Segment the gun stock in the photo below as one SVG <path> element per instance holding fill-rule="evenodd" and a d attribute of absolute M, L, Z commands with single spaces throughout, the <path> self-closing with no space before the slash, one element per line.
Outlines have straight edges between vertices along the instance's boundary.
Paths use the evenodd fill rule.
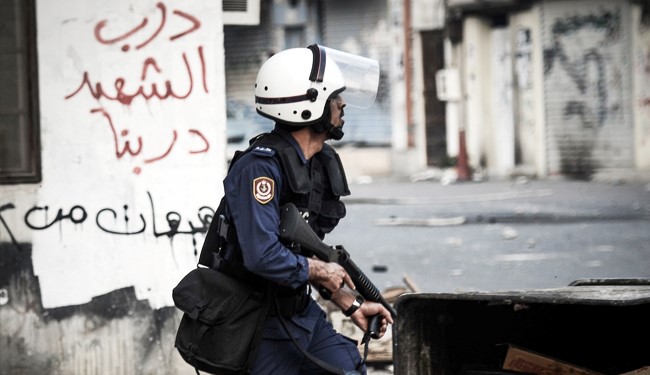
<path fill-rule="evenodd" d="M 294 242 L 300 244 L 301 248 L 311 253 L 320 259 L 327 262 L 337 262 L 337 258 L 331 247 L 320 240 L 320 239 L 304 219 L 295 205 L 291 203 L 283 205 L 281 212 L 280 238 L 286 242 Z"/>
<path fill-rule="evenodd" d="M 320 259 L 327 262 L 335 262 L 341 265 L 346 271 L 353 281 L 358 292 L 364 299 L 380 303 L 390 312 L 394 319 L 397 315 L 395 310 L 385 299 L 376 287 L 351 259 L 348 252 L 341 246 L 332 247 L 324 243 L 316 234 L 309 225 L 302 217 L 296 206 L 292 203 L 288 203 L 281 208 L 280 238 L 287 243 L 293 242 L 299 244 L 303 250 L 305 250 Z M 378 338 L 378 316 L 374 316 L 370 321 L 368 325 L 372 328 L 369 331 L 373 338 Z"/>

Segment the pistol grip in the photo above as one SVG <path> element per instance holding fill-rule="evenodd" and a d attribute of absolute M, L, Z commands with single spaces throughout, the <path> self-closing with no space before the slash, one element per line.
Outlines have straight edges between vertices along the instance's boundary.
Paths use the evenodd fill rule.
<path fill-rule="evenodd" d="M 381 315 L 377 314 L 377 315 L 371 317 L 368 322 L 368 332 L 373 339 L 379 339 L 380 337 L 380 333 Z"/>

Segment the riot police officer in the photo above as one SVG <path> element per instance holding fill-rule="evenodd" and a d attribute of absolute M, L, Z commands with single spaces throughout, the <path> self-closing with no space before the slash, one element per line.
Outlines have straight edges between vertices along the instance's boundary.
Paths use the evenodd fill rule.
<path fill-rule="evenodd" d="M 265 323 L 261 343 L 250 370 L 254 374 L 296 374 L 323 373 L 323 368 L 306 358 L 304 352 L 349 374 L 366 373 L 356 342 L 335 331 L 325 313 L 311 296 L 312 287 L 328 297 L 362 330 L 367 330 L 369 317 L 379 314 L 381 318 L 380 335 L 384 334 L 388 325 L 393 323 L 390 313 L 379 303 L 364 300 L 355 292 L 352 280 L 340 265 L 321 261 L 283 243 L 279 239 L 280 207 L 287 202 L 294 203 L 315 232 L 322 238 L 333 229 L 345 215 L 345 205 L 339 198 L 350 193 L 340 159 L 333 148 L 325 141 L 343 138 L 344 110 L 347 104 L 365 106 L 374 101 L 378 85 L 379 69 L 377 61 L 316 45 L 305 48 L 286 49 L 270 57 L 259 70 L 255 85 L 255 105 L 258 113 L 275 121 L 275 129 L 252 140 L 249 149 L 235 155 L 224 182 L 228 221 L 236 228 L 236 246 L 229 246 L 225 259 L 241 262 L 246 269 L 276 286 L 276 303 Z"/>

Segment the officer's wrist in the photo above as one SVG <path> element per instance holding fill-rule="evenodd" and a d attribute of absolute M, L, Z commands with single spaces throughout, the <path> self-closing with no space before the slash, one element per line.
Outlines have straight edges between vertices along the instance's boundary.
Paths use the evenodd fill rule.
<path fill-rule="evenodd" d="M 347 317 L 349 317 L 360 308 L 364 301 L 364 300 L 361 296 L 357 296 L 356 298 L 350 307 L 342 313 Z"/>

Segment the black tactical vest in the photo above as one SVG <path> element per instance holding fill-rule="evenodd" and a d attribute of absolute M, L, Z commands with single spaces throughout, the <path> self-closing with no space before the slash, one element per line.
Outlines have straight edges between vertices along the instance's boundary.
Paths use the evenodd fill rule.
<path fill-rule="evenodd" d="M 304 165 L 296 149 L 278 133 L 266 133 L 257 137 L 246 151 L 237 151 L 232 159 L 231 166 L 238 161 L 241 156 L 257 147 L 268 147 L 275 150 L 274 158 L 278 161 L 283 177 L 282 189 L 279 193 L 280 207 L 289 202 L 294 203 L 303 214 L 316 234 L 322 239 L 326 233 L 330 233 L 346 213 L 345 205 L 339 198 L 350 194 L 344 171 L 339 156 L 331 146 L 324 144 L 323 149 L 311 159 L 310 163 Z M 224 195 L 221 201 L 208 231 L 200 256 L 199 263 L 205 266 L 218 269 L 235 276 L 264 285 L 264 281 L 244 268 L 241 250 L 237 238 L 235 226 L 227 220 L 228 209 Z M 278 296 L 289 296 L 283 301 L 289 311 L 282 312 L 290 316 L 304 307 L 306 302 L 305 286 L 296 290 L 285 288 L 278 288 L 276 292 Z"/>
<path fill-rule="evenodd" d="M 279 194 L 280 206 L 290 202 L 295 204 L 307 219 L 310 225 L 321 239 L 328 233 L 332 231 L 339 221 L 346 213 L 345 205 L 339 198 L 350 194 L 344 170 L 340 158 L 334 149 L 328 144 L 323 144 L 323 149 L 312 158 L 308 164 L 304 165 L 300 156 L 296 150 L 287 140 L 277 133 L 266 133 L 257 137 L 248 149 L 234 157 L 232 163 L 235 163 L 240 156 L 256 147 L 268 147 L 275 150 L 275 158 L 279 163 L 283 178 L 282 190 Z"/>

